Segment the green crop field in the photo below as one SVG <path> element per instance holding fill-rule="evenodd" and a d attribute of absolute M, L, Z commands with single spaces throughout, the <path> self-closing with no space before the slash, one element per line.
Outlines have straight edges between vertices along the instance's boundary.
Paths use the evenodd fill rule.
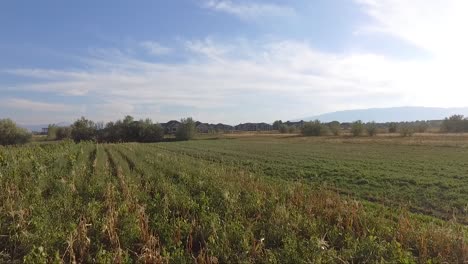
<path fill-rule="evenodd" d="M 284 137 L 265 135 L 210 138 L 184 142 L 108 144 L 62 142 L 55 144 L 33 144 L 22 147 L 0 147 L 0 263 L 224 263 L 462 263 L 468 260 L 468 147 L 451 140 L 424 139 L 408 141 L 388 138 L 367 140 L 354 139 Z"/>

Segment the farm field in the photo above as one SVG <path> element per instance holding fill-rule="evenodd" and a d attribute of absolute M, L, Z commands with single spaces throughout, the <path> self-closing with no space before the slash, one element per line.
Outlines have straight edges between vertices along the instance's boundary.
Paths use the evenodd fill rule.
<path fill-rule="evenodd" d="M 357 141 L 333 138 L 307 138 L 291 136 L 234 136 L 200 140 L 147 144 L 106 144 L 61 142 L 56 144 L 32 144 L 27 146 L 0 148 L 0 262 L 53 263 L 139 263 L 366 263 L 387 262 L 419 263 L 436 262 L 462 263 L 468 259 L 468 154 L 468 149 L 455 140 L 446 144 L 433 139 L 427 141 L 378 139 Z"/>

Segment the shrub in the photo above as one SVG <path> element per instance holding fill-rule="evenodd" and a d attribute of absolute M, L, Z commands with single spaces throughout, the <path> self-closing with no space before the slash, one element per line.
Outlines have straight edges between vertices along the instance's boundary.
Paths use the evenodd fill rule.
<path fill-rule="evenodd" d="M 296 133 L 296 126 L 289 126 L 288 129 L 288 133 L 292 133 L 290 134 Z"/>
<path fill-rule="evenodd" d="M 398 124 L 394 122 L 392 122 L 391 124 L 390 122 L 388 129 L 389 133 L 397 133 L 398 129 Z"/>
<path fill-rule="evenodd" d="M 57 131 L 58 127 L 54 124 L 50 124 L 48 127 L 47 135 L 46 139 L 49 140 L 55 140 L 57 137 Z"/>
<path fill-rule="evenodd" d="M 400 135 L 404 137 L 408 137 L 413 136 L 414 132 L 414 127 L 410 126 L 412 125 L 406 124 L 404 125 L 402 125 L 399 130 L 400 131 Z"/>
<path fill-rule="evenodd" d="M 364 130 L 364 125 L 361 120 L 357 120 L 359 121 L 354 122 L 351 127 L 351 132 L 354 137 L 361 136 L 363 134 Z"/>
<path fill-rule="evenodd" d="M 330 123 L 329 122 L 329 126 L 331 133 L 335 136 L 339 136 L 341 133 L 341 126 L 339 122 L 338 121 L 334 121 Z"/>
<path fill-rule="evenodd" d="M 194 138 L 196 131 L 196 126 L 194 120 L 191 118 L 181 119 L 181 123 L 177 129 L 176 134 L 176 139 L 179 140 L 189 140 Z"/>
<path fill-rule="evenodd" d="M 329 130 L 327 126 L 323 124 L 318 120 L 316 120 L 312 122 L 308 122 L 304 123 L 304 125 L 302 129 L 302 134 L 305 136 L 323 136 L 328 134 L 329 132 Z"/>
<path fill-rule="evenodd" d="M 75 122 L 72 126 L 71 136 L 74 141 L 77 142 L 96 139 L 97 132 L 95 123 L 94 122 L 83 117 L 82 117 L 76 121 Z"/>
<path fill-rule="evenodd" d="M 0 145 L 8 145 L 23 144 L 27 143 L 31 140 L 32 136 L 33 135 L 26 130 L 26 129 L 18 127 L 15 122 L 14 122 L 10 119 L 0 119 Z"/>
<path fill-rule="evenodd" d="M 70 139 L 71 137 L 72 132 L 72 128 L 70 127 L 58 127 L 56 131 L 56 138 L 57 140 Z"/>
<path fill-rule="evenodd" d="M 468 131 L 468 120 L 466 119 L 465 119 L 463 115 L 454 115 L 447 118 L 445 118 L 442 124 L 441 130 L 444 132 L 453 133 L 459 133 L 463 132 Z"/>
<path fill-rule="evenodd" d="M 279 127 L 279 132 L 282 133 L 288 133 L 289 129 L 289 127 L 287 125 L 283 124 L 282 123 Z"/>
<path fill-rule="evenodd" d="M 283 124 L 281 120 L 276 120 L 273 124 L 273 130 L 280 130 L 280 129 L 282 125 Z"/>
<path fill-rule="evenodd" d="M 378 133 L 378 129 L 376 123 L 374 122 L 370 122 L 366 124 L 366 130 L 369 136 L 373 137 L 374 136 Z"/>

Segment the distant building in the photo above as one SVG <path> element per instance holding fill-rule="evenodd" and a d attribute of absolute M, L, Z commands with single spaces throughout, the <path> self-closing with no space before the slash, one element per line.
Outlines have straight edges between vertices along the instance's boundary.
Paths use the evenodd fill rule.
<path fill-rule="evenodd" d="M 180 122 L 175 120 L 172 120 L 166 123 L 161 123 L 162 128 L 163 127 L 166 134 L 175 134 L 177 130 L 181 123 Z"/>
<path fill-rule="evenodd" d="M 240 124 L 234 127 L 236 131 L 269 131 L 273 130 L 273 126 L 269 124 L 265 123 L 243 123 L 245 124 Z"/>

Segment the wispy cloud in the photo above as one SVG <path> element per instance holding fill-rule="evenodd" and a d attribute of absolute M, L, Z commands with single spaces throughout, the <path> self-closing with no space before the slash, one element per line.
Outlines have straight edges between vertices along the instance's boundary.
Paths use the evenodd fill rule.
<path fill-rule="evenodd" d="M 68 106 L 64 104 L 56 104 L 44 102 L 33 101 L 25 99 L 17 98 L 7 98 L 9 99 L 4 99 L 0 101 L 3 108 L 18 110 L 24 110 L 31 111 L 31 114 L 38 111 L 41 112 L 61 112 L 73 110 L 73 107 Z"/>
<path fill-rule="evenodd" d="M 465 33 L 468 22 L 468 18 L 466 14 L 468 11 L 468 1 L 462 0 L 414 0 L 410 1 L 404 0 L 354 0 L 360 4 L 365 12 L 376 21 L 371 26 L 366 29 L 371 32 L 378 32 L 395 36 L 427 51 L 438 57 L 461 57 L 468 58 L 468 37 Z"/>
<path fill-rule="evenodd" d="M 171 48 L 164 46 L 157 42 L 147 41 L 141 43 L 141 46 L 147 50 L 150 54 L 157 56 L 170 54 L 173 50 Z"/>
<path fill-rule="evenodd" d="M 262 17 L 270 16 L 277 17 L 292 16 L 296 14 L 295 10 L 291 7 L 282 5 L 261 3 L 260 2 L 248 1 L 243 2 L 239 1 L 234 2 L 229 0 L 205 0 L 203 6 L 206 8 L 216 11 L 227 13 L 238 17 L 242 19 L 254 19 Z"/>

